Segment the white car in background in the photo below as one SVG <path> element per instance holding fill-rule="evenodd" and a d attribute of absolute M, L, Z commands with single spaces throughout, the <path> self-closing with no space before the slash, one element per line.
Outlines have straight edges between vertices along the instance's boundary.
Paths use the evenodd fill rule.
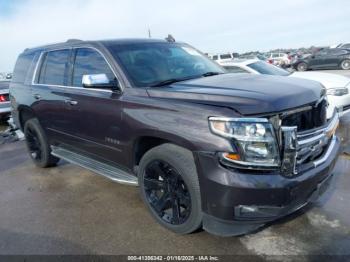
<path fill-rule="evenodd" d="M 273 64 L 279 66 L 286 66 L 290 65 L 291 61 L 291 57 L 288 54 L 284 53 L 267 53 L 265 56 L 267 61 L 268 61 Z"/>
<path fill-rule="evenodd" d="M 321 83 L 327 90 L 327 94 L 329 105 L 327 112 L 327 118 L 331 118 L 333 116 L 334 110 L 337 110 L 341 116 L 349 112 L 350 112 L 350 96 L 349 92 L 350 84 L 350 78 L 334 74 L 317 72 L 290 72 L 281 68 L 257 59 L 253 59 L 249 60 L 238 60 L 227 62 L 220 63 L 228 72 L 235 73 L 242 73 L 263 74 L 283 76 L 293 77 L 307 79 L 317 81 Z"/>
<path fill-rule="evenodd" d="M 231 61 L 236 58 L 237 58 L 238 54 L 236 56 L 235 54 L 237 53 L 224 53 L 222 54 L 209 54 L 208 57 L 215 61 L 219 63 L 222 62 Z"/>

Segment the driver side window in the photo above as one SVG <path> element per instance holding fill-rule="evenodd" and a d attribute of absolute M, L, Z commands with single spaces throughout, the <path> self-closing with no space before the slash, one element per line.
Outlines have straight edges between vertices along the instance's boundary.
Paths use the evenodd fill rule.
<path fill-rule="evenodd" d="M 115 77 L 112 71 L 104 58 L 101 54 L 94 50 L 90 48 L 80 48 L 76 50 L 76 52 L 73 73 L 73 86 L 78 87 L 82 87 L 82 79 L 83 75 L 106 74 L 110 82 L 115 81 Z"/>

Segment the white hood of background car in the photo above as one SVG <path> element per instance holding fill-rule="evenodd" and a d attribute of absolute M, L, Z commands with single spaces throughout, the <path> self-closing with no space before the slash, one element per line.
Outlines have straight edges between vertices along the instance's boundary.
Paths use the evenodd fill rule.
<path fill-rule="evenodd" d="M 329 73 L 313 72 L 294 72 L 288 77 L 295 77 L 300 78 L 317 81 L 324 85 L 327 89 L 332 88 L 339 87 L 343 87 L 347 86 L 350 82 L 350 78 L 343 76 L 338 75 Z"/>

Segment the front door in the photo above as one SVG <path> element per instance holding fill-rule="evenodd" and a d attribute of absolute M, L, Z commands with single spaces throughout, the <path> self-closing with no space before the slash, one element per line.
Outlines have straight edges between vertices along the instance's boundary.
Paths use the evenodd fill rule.
<path fill-rule="evenodd" d="M 309 68 L 322 68 L 324 65 L 324 59 L 327 52 L 326 52 L 322 50 L 318 52 L 310 57 L 310 59 L 308 65 Z"/>
<path fill-rule="evenodd" d="M 109 89 L 103 89 L 87 88 L 83 87 L 82 82 L 83 75 L 106 74 L 109 80 L 115 82 L 117 78 L 104 56 L 100 52 L 95 49 L 86 47 L 88 48 L 78 48 L 74 49 L 73 57 L 73 69 L 71 72 L 71 88 L 67 89 L 66 95 L 67 101 L 66 106 L 71 118 L 76 120 L 72 124 L 72 134 L 78 141 L 78 149 L 98 159 L 110 160 L 114 163 L 121 163 L 122 151 L 118 138 L 120 135 L 122 122 L 121 115 L 121 95 Z"/>

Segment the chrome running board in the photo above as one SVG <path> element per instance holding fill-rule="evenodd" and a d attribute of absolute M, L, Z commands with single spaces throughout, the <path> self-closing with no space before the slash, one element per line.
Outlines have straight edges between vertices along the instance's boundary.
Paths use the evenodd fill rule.
<path fill-rule="evenodd" d="M 75 164 L 96 173 L 105 177 L 113 181 L 118 183 L 136 186 L 138 185 L 137 177 L 130 173 L 126 171 L 122 170 L 118 168 L 96 160 L 91 158 L 71 151 L 64 148 L 59 147 L 55 146 L 51 146 L 52 151 L 51 153 L 52 155 L 65 160 L 73 164 Z"/>

